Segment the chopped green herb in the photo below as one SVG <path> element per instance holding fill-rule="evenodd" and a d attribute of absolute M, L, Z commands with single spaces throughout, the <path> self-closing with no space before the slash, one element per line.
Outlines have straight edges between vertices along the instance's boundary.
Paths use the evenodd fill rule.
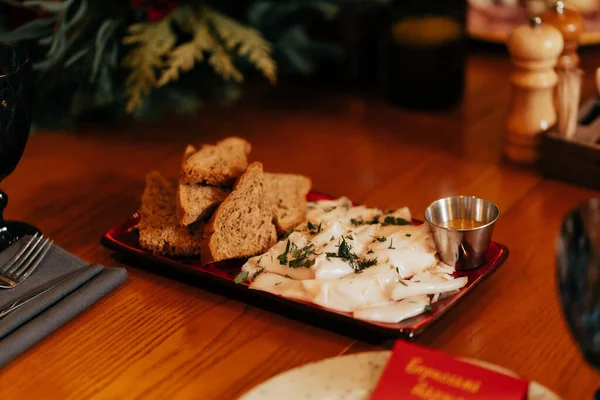
<path fill-rule="evenodd" d="M 381 237 L 375 236 L 374 239 L 374 241 L 378 241 L 383 243 L 384 242 L 388 239 L 387 238 L 383 236 Z"/>
<path fill-rule="evenodd" d="M 286 246 L 284 253 L 280 254 L 277 258 L 280 262 L 281 265 L 285 265 L 289 262 L 288 261 L 287 257 L 290 250 L 291 244 L 290 240 L 288 240 Z"/>
<path fill-rule="evenodd" d="M 417 304 L 419 302 L 411 301 L 409 299 L 409 303 L 413 304 Z"/>
<path fill-rule="evenodd" d="M 239 273 L 238 273 L 235 278 L 234 281 L 237 285 L 238 284 L 245 282 L 247 279 L 249 274 L 248 271 L 243 271 Z"/>
<path fill-rule="evenodd" d="M 375 252 L 372 250 L 370 250 L 366 253 L 368 254 L 372 254 Z"/>
<path fill-rule="evenodd" d="M 379 223 L 379 219 L 380 217 L 381 216 L 377 215 L 375 216 L 374 216 L 372 220 L 368 222 L 367 223 L 371 225 L 377 224 Z"/>
<path fill-rule="evenodd" d="M 418 280 L 413 281 L 416 283 L 420 283 L 422 281 Z"/>
<path fill-rule="evenodd" d="M 257 264 L 260 265 L 261 259 L 262 261 L 263 256 L 262 256 L 257 260 Z"/>
<path fill-rule="evenodd" d="M 426 305 L 424 309 L 425 312 L 431 312 L 432 310 L 432 309 L 431 305 Z"/>
<path fill-rule="evenodd" d="M 365 260 L 360 260 L 358 256 L 354 253 L 352 253 L 352 246 L 347 243 L 344 237 L 342 237 L 340 243 L 335 247 L 338 247 L 338 252 L 327 252 L 326 255 L 327 260 L 330 261 L 330 258 L 339 258 L 348 263 L 355 271 L 359 271 L 369 267 L 377 264 L 377 259 Z"/>
<path fill-rule="evenodd" d="M 283 238 L 287 238 L 288 237 L 296 230 L 293 229 L 291 229 L 287 231 L 282 235 Z"/>
<path fill-rule="evenodd" d="M 334 206 L 331 206 L 333 207 L 327 207 L 323 208 L 323 211 L 327 213 L 328 213 L 336 209 L 338 207 Z"/>
<path fill-rule="evenodd" d="M 350 240 L 353 240 L 353 237 L 351 235 L 347 235 L 346 238 Z"/>
<path fill-rule="evenodd" d="M 406 237 L 411 237 L 412 236 L 409 232 L 408 234 L 407 232 Z"/>
<path fill-rule="evenodd" d="M 412 225 L 412 223 L 402 218 L 395 218 L 389 215 L 385 217 L 383 222 L 383 226 L 392 225 Z"/>
<path fill-rule="evenodd" d="M 265 267 L 264 269 L 264 267 L 262 268 L 257 270 L 253 275 L 252 279 L 254 280 L 257 276 L 263 272 L 264 272 Z"/>
<path fill-rule="evenodd" d="M 393 209 L 389 209 L 385 211 L 384 214 L 391 214 L 395 212 L 395 210 Z"/>
<path fill-rule="evenodd" d="M 330 241 L 334 241 L 335 240 L 335 236 L 332 236 L 330 239 Z"/>
<path fill-rule="evenodd" d="M 377 264 L 377 258 L 372 259 L 359 261 L 358 260 L 357 266 L 359 271 L 361 271 L 369 267 Z"/>
<path fill-rule="evenodd" d="M 344 208 L 347 210 L 349 210 L 350 206 L 350 203 L 345 203 L 340 206 Z"/>
<path fill-rule="evenodd" d="M 273 285 L 276 286 L 277 286 L 281 284 L 283 282 L 278 282 Z"/>
<path fill-rule="evenodd" d="M 353 218 L 351 218 L 350 221 L 352 225 L 358 225 L 362 224 L 362 222 L 361 220 L 359 224 L 359 221 L 357 219 Z"/>
<path fill-rule="evenodd" d="M 310 234 L 314 235 L 322 231 L 322 221 L 317 225 L 314 224 L 309 221 L 307 223 L 307 227 L 309 231 Z"/>
<path fill-rule="evenodd" d="M 292 277 L 287 274 L 285 274 L 284 276 L 285 278 L 294 279 Z"/>
<path fill-rule="evenodd" d="M 289 240 L 286 246 L 286 251 L 278 257 L 282 265 L 287 265 L 292 268 L 307 267 L 307 268 L 315 264 L 315 259 L 308 258 L 312 255 L 319 255 L 320 253 L 315 253 L 315 247 L 314 243 L 310 243 L 302 248 L 298 248 L 294 243 L 289 246 Z"/>
<path fill-rule="evenodd" d="M 390 241 L 390 247 L 389 245 L 388 249 L 395 249 L 395 247 L 393 247 L 393 238 L 391 238 Z"/>
<path fill-rule="evenodd" d="M 315 264 L 316 260 L 314 259 L 294 259 L 296 260 L 291 260 L 289 263 L 289 267 L 294 268 L 304 267 L 308 268 Z"/>
<path fill-rule="evenodd" d="M 400 283 L 405 286 L 407 286 L 409 285 L 402 280 L 399 280 L 399 284 Z"/>

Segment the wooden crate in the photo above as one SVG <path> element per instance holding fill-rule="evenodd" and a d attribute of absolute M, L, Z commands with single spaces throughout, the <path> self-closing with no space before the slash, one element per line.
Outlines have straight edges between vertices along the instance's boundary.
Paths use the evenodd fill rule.
<path fill-rule="evenodd" d="M 568 139 L 560 136 L 556 127 L 548 131 L 542 139 L 540 164 L 543 175 L 547 178 L 553 179 L 596 190 L 600 190 L 600 99 L 594 98 L 586 102 L 580 109 L 577 131 L 573 138 Z"/>

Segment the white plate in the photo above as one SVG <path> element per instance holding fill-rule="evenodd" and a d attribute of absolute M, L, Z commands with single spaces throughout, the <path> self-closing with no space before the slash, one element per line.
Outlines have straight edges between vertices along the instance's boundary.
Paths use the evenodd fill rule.
<path fill-rule="evenodd" d="M 392 351 L 380 351 L 376 352 L 366 352 L 336 357 L 304 365 L 278 375 L 264 382 L 242 396 L 239 400 L 278 400 L 282 399 L 291 400 L 368 400 L 372 392 L 376 386 L 390 356 Z M 528 400 L 561 400 L 558 396 L 546 388 L 535 382 L 529 384 Z M 464 360 L 501 373 L 514 376 L 516 375 L 510 371 L 478 360 L 464 359 Z"/>

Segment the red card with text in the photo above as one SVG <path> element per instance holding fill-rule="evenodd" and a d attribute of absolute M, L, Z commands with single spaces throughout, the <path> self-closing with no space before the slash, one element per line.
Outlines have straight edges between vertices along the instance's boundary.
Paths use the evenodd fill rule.
<path fill-rule="evenodd" d="M 472 400 L 476 399 L 497 400 L 526 400 L 529 382 L 502 374 L 456 359 L 450 356 L 425 347 L 402 341 L 397 341 L 394 346 L 392 354 L 376 388 L 370 400 L 422 399 L 435 400 Z"/>

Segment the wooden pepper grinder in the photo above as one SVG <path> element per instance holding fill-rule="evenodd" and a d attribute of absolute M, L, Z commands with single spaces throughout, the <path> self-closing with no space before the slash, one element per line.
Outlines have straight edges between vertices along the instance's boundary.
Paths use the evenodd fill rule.
<path fill-rule="evenodd" d="M 552 25 L 560 31 L 563 37 L 564 45 L 562 53 L 558 59 L 557 65 L 557 69 L 562 70 L 578 69 L 580 59 L 577 52 L 580 37 L 584 30 L 584 19 L 580 13 L 572 9 L 566 8 L 563 1 L 557 1 L 555 6 L 543 12 L 540 16 L 543 23 L 547 23 Z"/>
<path fill-rule="evenodd" d="M 556 113 L 553 96 L 558 77 L 554 69 L 558 58 L 563 49 L 563 39 L 559 30 L 549 24 L 542 23 L 539 17 L 531 18 L 531 23 L 515 27 L 508 40 L 507 45 L 514 68 L 510 78 L 514 93 L 511 108 L 506 123 L 507 132 L 504 145 L 504 156 L 514 162 L 526 164 L 534 164 L 539 158 L 539 150 L 542 134 L 556 123 Z"/>

